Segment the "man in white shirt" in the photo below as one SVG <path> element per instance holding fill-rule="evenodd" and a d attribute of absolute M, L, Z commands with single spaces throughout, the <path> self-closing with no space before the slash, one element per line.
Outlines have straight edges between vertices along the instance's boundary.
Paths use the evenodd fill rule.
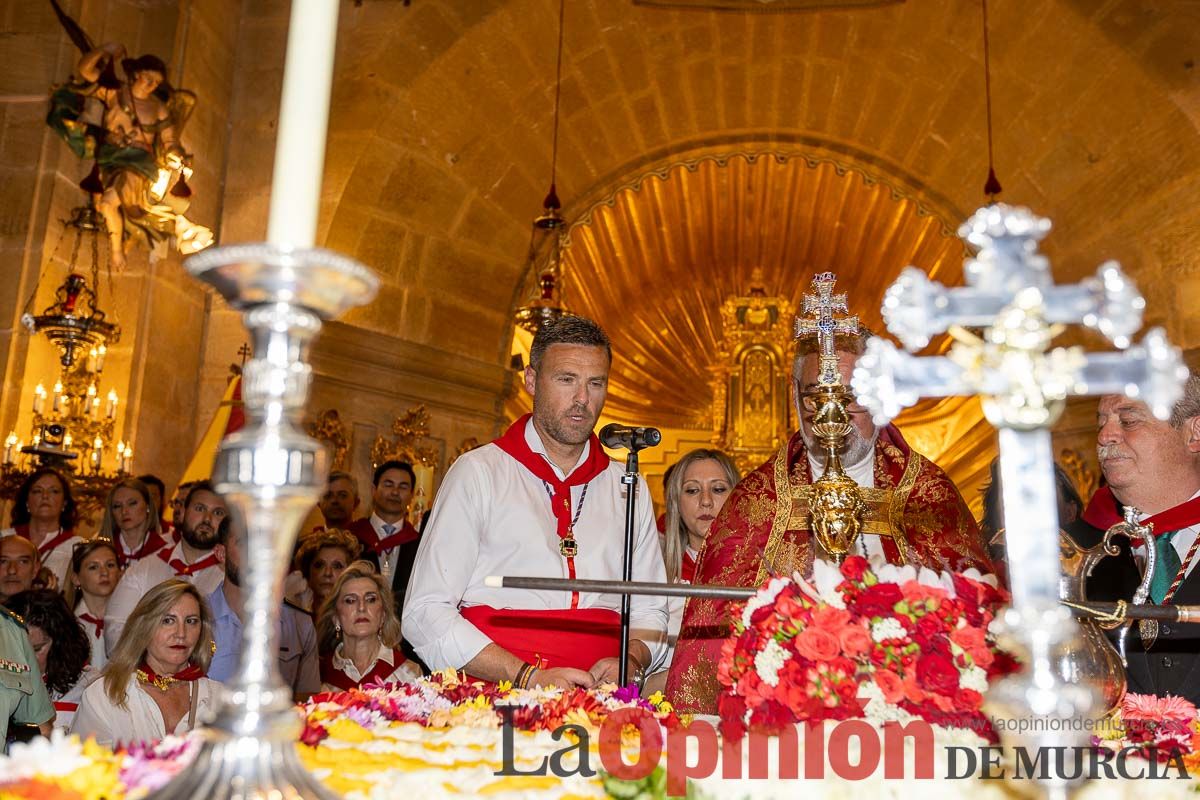
<path fill-rule="evenodd" d="M 157 554 L 139 560 L 127 569 L 110 598 L 105 612 L 104 631 L 106 651 L 111 655 L 127 619 L 139 600 L 152 588 L 163 581 L 175 577 L 188 581 L 198 588 L 202 596 L 206 596 L 219 586 L 224 576 L 222 561 L 221 522 L 227 515 L 227 504 L 208 481 L 198 481 L 192 485 L 187 495 L 180 530 L 181 537 L 178 544 L 169 545 Z"/>
<path fill-rule="evenodd" d="M 1153 525 L 1153 541 L 1136 543 L 1132 550 L 1135 560 L 1144 565 L 1150 545 L 1155 548 L 1156 563 L 1150 586 L 1150 602 L 1158 604 L 1200 604 L 1200 573 L 1195 568 L 1200 555 L 1200 436 L 1200 376 L 1192 375 L 1187 381 L 1183 398 L 1177 402 L 1169 422 L 1158 421 L 1143 402 L 1120 396 L 1105 396 L 1099 401 L 1097 446 L 1099 461 L 1108 485 L 1095 492 L 1083 520 L 1102 530 L 1121 520 L 1123 506 L 1135 507 L 1143 524 Z M 1200 630 L 1195 625 L 1159 624 L 1156 637 L 1143 639 L 1136 628 L 1126 637 L 1129 691 L 1160 695 L 1175 694 L 1200 703 Z M 1133 576 L 1118 594 L 1127 600 L 1132 596 L 1137 573 L 1127 569 Z"/>
<path fill-rule="evenodd" d="M 607 337 L 595 323 L 575 316 L 542 326 L 534 338 L 524 384 L 534 400 L 534 413 L 521 418 L 498 440 L 458 457 L 443 481 L 419 549 L 409 585 L 402 622 L 404 636 L 432 669 L 455 668 L 488 682 L 511 681 L 520 686 L 588 687 L 618 678 L 620 596 L 599 594 L 490 588 L 483 584 L 489 575 L 509 575 L 618 580 L 622 574 L 625 504 L 621 465 L 608 459 L 592 431 L 605 402 L 612 355 Z M 635 596 L 632 600 L 629 674 L 636 679 L 664 657 L 668 616 L 666 598 Z M 632 579 L 663 582 L 665 575 L 652 507 L 644 481 L 639 482 Z"/>

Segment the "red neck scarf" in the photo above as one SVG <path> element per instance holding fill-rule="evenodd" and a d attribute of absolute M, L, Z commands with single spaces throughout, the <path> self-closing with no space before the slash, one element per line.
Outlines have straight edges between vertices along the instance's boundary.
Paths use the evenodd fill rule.
<path fill-rule="evenodd" d="M 683 554 L 679 578 L 688 583 L 692 583 L 694 578 L 696 563 L 688 551 L 685 550 Z"/>
<path fill-rule="evenodd" d="M 320 658 L 320 673 L 321 681 L 344 691 L 349 691 L 361 687 L 379 683 L 384 679 L 392 675 L 406 660 L 400 648 L 394 648 L 392 652 L 392 663 L 388 664 L 384 658 L 378 658 L 372 668 L 359 681 L 355 681 L 343 671 L 334 666 L 332 655 Z"/>
<path fill-rule="evenodd" d="M 174 682 L 191 682 L 203 677 L 205 673 L 203 669 L 191 662 L 181 670 L 171 675 L 159 675 L 143 659 L 137 670 L 137 678 L 140 682 L 151 684 L 165 692 Z"/>
<path fill-rule="evenodd" d="M 1196 497 L 1144 519 L 1140 524 L 1147 525 L 1153 524 L 1153 535 L 1157 537 L 1168 532 L 1177 531 L 1200 523 L 1200 497 Z M 1121 507 L 1109 487 L 1105 486 L 1096 491 L 1083 514 L 1084 521 L 1096 528 L 1103 530 L 1124 521 Z"/>
<path fill-rule="evenodd" d="M 551 509 L 556 521 L 556 532 L 561 540 L 571 536 L 572 510 L 571 487 L 586 484 L 603 472 L 612 462 L 604 452 L 595 433 L 590 436 L 588 457 L 564 480 L 560 480 L 550 462 L 540 454 L 533 452 L 526 440 L 525 431 L 531 415 L 526 414 L 513 423 L 502 437 L 492 442 L 550 487 L 552 493 Z M 569 577 L 575 579 L 574 557 L 566 557 Z M 571 609 L 578 608 L 579 594 L 572 592 Z"/>
<path fill-rule="evenodd" d="M 377 553 L 381 554 L 401 545 L 418 538 L 418 531 L 406 520 L 402 520 L 395 532 L 388 536 L 378 537 L 378 532 L 376 532 L 377 539 L 374 548 Z"/>
<path fill-rule="evenodd" d="M 173 548 L 164 548 L 158 552 L 157 556 L 171 567 L 175 572 L 176 577 L 189 577 L 209 567 L 218 565 L 219 563 L 215 552 L 211 552 L 206 556 L 191 564 L 187 564 L 180 558 L 172 557 Z"/>
<path fill-rule="evenodd" d="M 117 555 L 119 564 L 124 567 L 133 562 L 162 551 L 167 545 L 167 540 L 156 531 L 149 529 L 141 546 L 134 552 L 126 552 L 124 541 L 119 532 L 117 536 Z"/>
<path fill-rule="evenodd" d="M 74 533 L 72 529 L 60 529 L 58 533 L 52 536 L 48 536 L 37 548 L 38 554 L 40 558 L 44 559 L 46 555 L 63 543 L 73 537 Z M 16 534 L 30 540 L 30 531 L 28 525 L 19 525 L 14 527 Z"/>
<path fill-rule="evenodd" d="M 95 633 L 94 638 L 98 638 L 102 635 L 104 627 L 104 622 L 103 618 L 98 618 L 87 612 L 85 612 L 78 615 L 78 619 L 93 626 Z"/>

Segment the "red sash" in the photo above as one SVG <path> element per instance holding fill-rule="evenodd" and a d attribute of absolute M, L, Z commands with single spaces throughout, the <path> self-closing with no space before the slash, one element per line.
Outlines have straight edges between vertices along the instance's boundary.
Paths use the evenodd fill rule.
<path fill-rule="evenodd" d="M 1146 525 L 1153 524 L 1153 536 L 1158 536 L 1168 532 L 1177 531 L 1200 523 L 1200 497 L 1196 497 L 1151 516 L 1139 524 Z M 1124 520 L 1122 509 L 1108 486 L 1103 486 L 1095 492 L 1083 514 L 1084 521 L 1097 528 L 1104 530 Z"/>
<path fill-rule="evenodd" d="M 174 547 L 161 549 L 156 555 L 174 570 L 176 577 L 188 577 L 202 570 L 219 564 L 216 554 L 212 553 L 189 565 L 181 559 L 171 557 Z"/>
<path fill-rule="evenodd" d="M 589 440 L 590 444 L 588 457 L 564 480 L 560 480 L 550 463 L 541 455 L 533 452 L 525 438 L 526 427 L 531 415 L 526 414 L 513 423 L 505 433 L 493 443 L 516 460 L 536 477 L 545 482 L 552 490 L 551 509 L 556 521 L 556 532 L 561 540 L 571 535 L 572 510 L 571 487 L 585 484 L 602 473 L 612 462 L 604 452 L 597 437 L 593 432 Z M 569 579 L 576 579 L 574 557 L 566 557 Z M 578 609 L 579 597 L 577 591 L 571 594 L 571 609 Z"/>
<path fill-rule="evenodd" d="M 398 530 L 389 536 L 378 538 L 373 547 L 376 553 L 382 554 L 410 541 L 417 539 L 419 535 L 417 530 L 406 519 Z"/>
<path fill-rule="evenodd" d="M 199 666 L 189 661 L 185 667 L 172 675 L 159 676 L 144 660 L 139 665 L 135 675 L 140 682 L 155 684 L 160 681 L 165 681 L 167 687 L 172 682 L 189 682 L 197 680 L 205 676 L 205 671 Z"/>
<path fill-rule="evenodd" d="M 498 609 L 487 606 L 473 606 L 459 610 L 462 616 L 498 645 L 521 659 L 542 669 L 567 667 L 588 670 L 603 657 L 619 657 L 620 641 L 620 615 L 613 610 L 601 608 L 536 610 Z"/>
<path fill-rule="evenodd" d="M 42 559 L 60 545 L 71 538 L 75 535 L 72 529 L 60 530 L 54 537 L 49 537 L 43 541 L 41 545 L 37 546 L 38 556 Z M 14 528 L 16 534 L 26 539 L 30 539 L 29 525 L 19 525 Z"/>
<path fill-rule="evenodd" d="M 151 529 L 147 531 L 146 537 L 140 547 L 134 553 L 127 553 L 119 532 L 117 534 L 118 539 L 116 548 L 118 561 L 123 568 L 133 562 L 157 553 L 167 547 L 167 541 L 158 532 Z"/>
<path fill-rule="evenodd" d="M 406 659 L 403 653 L 398 647 L 392 650 L 393 663 L 389 664 L 382 658 L 377 659 L 373 667 L 361 680 L 356 682 L 345 673 L 334 666 L 332 655 L 327 655 L 320 658 L 320 676 L 322 683 L 328 684 L 344 691 L 349 691 L 367 685 L 378 683 L 390 676 L 404 663 Z"/>

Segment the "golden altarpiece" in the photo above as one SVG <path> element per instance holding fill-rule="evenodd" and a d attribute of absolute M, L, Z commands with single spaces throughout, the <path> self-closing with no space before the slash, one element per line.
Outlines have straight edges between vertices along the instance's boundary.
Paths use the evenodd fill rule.
<path fill-rule="evenodd" d="M 791 362 L 790 350 L 793 334 L 794 307 L 789 299 L 769 292 L 763 282 L 761 269 L 755 268 L 745 294 L 727 298 L 721 309 L 723 332 L 715 364 L 712 368 L 713 402 L 713 444 L 731 455 L 744 474 L 770 458 L 785 441 L 795 426 L 790 398 Z"/>

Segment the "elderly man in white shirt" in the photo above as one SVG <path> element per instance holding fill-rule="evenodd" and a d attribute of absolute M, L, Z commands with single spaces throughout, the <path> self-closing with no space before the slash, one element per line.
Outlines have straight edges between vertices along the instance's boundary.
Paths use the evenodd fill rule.
<path fill-rule="evenodd" d="M 607 337 L 594 322 L 573 316 L 541 326 L 534 340 L 524 383 L 534 400 L 534 413 L 521 418 L 498 440 L 459 457 L 444 478 L 416 558 L 404 606 L 402 625 L 404 635 L 431 669 L 454 668 L 489 682 L 508 680 L 519 686 L 587 687 L 618 679 L 619 595 L 491 588 L 483 584 L 490 574 L 617 580 L 622 576 L 625 501 L 621 465 L 608 459 L 592 431 L 604 404 L 612 356 Z M 637 679 L 664 658 L 668 615 L 666 598 L 635 596 L 632 600 L 629 674 Z M 665 577 L 652 506 L 643 480 L 639 485 L 632 579 L 663 582 Z"/>

